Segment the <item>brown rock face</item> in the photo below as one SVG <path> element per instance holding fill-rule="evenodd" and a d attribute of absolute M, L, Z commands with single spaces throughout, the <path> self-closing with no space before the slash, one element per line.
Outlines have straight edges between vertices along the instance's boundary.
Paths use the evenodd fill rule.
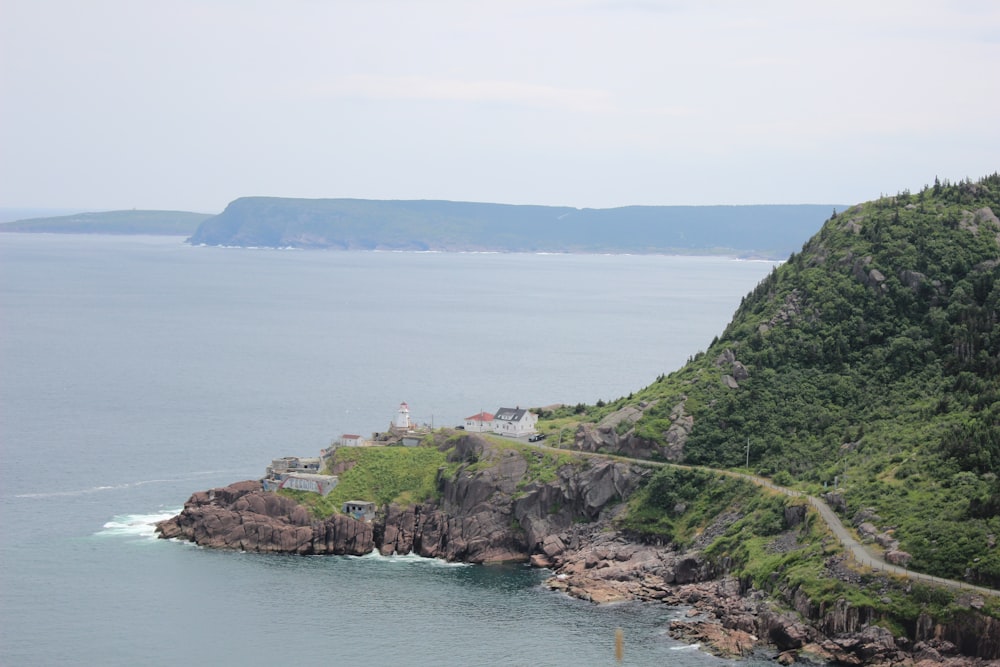
<path fill-rule="evenodd" d="M 533 553 L 559 551 L 551 540 L 545 541 L 576 523 L 596 520 L 607 506 L 630 495 L 650 471 L 628 464 L 598 460 L 564 466 L 556 472 L 556 479 L 546 483 L 528 480 L 528 463 L 518 451 L 495 448 L 483 439 L 470 435 L 462 439 L 452 455 L 452 460 L 466 463 L 455 476 L 437 480 L 442 499 L 437 505 L 391 506 L 386 511 L 380 549 L 383 554 L 406 553 L 475 563 L 528 560 Z M 482 461 L 491 461 L 489 466 L 474 465 Z"/>
<path fill-rule="evenodd" d="M 587 423 L 580 424 L 574 438 L 574 449 L 582 451 L 612 453 L 633 458 L 653 459 L 660 458 L 670 461 L 680 461 L 683 457 L 684 446 L 694 424 L 694 418 L 685 412 L 684 400 L 673 406 L 669 414 L 670 425 L 663 433 L 662 443 L 648 440 L 637 436 L 635 432 L 635 425 L 645 413 L 656 407 L 656 401 L 640 405 L 641 411 L 631 405 L 609 415 L 596 425 Z"/>
<path fill-rule="evenodd" d="M 157 530 L 163 538 L 187 540 L 206 547 L 257 552 L 345 555 L 363 555 L 374 550 L 373 530 L 371 525 L 343 515 L 336 515 L 322 521 L 312 519 L 306 508 L 287 498 L 263 491 L 258 481 L 244 481 L 223 488 L 194 493 L 179 515 L 159 524 Z"/>
<path fill-rule="evenodd" d="M 628 497 L 650 470 L 610 461 L 585 461 L 558 469 L 555 480 L 544 484 L 528 479 L 529 463 L 518 450 L 495 447 L 482 438 L 471 434 L 463 437 L 452 452 L 452 460 L 463 464 L 455 476 L 439 478 L 440 503 L 386 507 L 373 524 L 336 514 L 322 521 L 312 518 L 306 508 L 283 496 L 262 491 L 259 482 L 249 481 L 194 494 L 179 515 L 158 525 L 161 537 L 189 540 L 205 547 L 261 552 L 306 554 L 361 555 L 378 548 L 383 555 L 415 553 L 422 556 L 475 563 L 528 560 L 531 554 L 541 551 L 545 539 L 581 521 L 594 521 L 608 505 Z M 488 460 L 488 466 L 475 465 Z"/>

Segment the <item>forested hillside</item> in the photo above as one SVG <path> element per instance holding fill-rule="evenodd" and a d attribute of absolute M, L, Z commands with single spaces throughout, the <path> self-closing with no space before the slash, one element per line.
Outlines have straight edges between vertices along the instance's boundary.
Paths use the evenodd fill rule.
<path fill-rule="evenodd" d="M 577 406 L 575 418 L 606 425 L 600 448 L 651 452 L 652 456 L 731 469 L 749 464 L 750 470 L 827 496 L 848 520 L 872 526 L 914 569 L 997 587 L 1000 581 L 1000 281 L 1000 174 L 974 182 L 944 183 L 858 205 L 830 218 L 818 233 L 745 297 L 726 330 L 683 368 L 630 397 L 593 407 Z M 569 425 L 564 413 L 551 415 L 563 430 Z M 580 446 L 585 430 L 582 425 L 576 439 Z"/>

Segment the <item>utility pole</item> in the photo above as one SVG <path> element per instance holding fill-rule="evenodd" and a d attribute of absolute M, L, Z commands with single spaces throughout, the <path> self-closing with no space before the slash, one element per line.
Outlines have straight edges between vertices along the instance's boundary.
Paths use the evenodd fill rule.
<path fill-rule="evenodd" d="M 749 463 L 750 443 L 750 439 L 748 436 L 747 440 L 746 455 L 746 466 L 749 471 Z"/>

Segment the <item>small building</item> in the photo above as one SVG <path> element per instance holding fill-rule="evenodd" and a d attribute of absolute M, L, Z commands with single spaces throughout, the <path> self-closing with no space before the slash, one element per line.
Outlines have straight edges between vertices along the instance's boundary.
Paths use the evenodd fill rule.
<path fill-rule="evenodd" d="M 318 472 L 321 468 L 321 458 L 317 457 L 305 457 L 288 456 L 272 460 L 271 465 L 265 470 L 268 477 L 278 476 L 294 472 Z"/>
<path fill-rule="evenodd" d="M 423 438 L 423 436 L 418 434 L 410 434 L 402 437 L 400 441 L 400 445 L 407 447 L 415 447 L 419 445 Z"/>
<path fill-rule="evenodd" d="M 345 446 L 354 447 L 367 445 L 369 443 L 362 436 L 354 434 L 342 434 L 337 443 L 338 446 Z"/>
<path fill-rule="evenodd" d="M 336 487 L 338 480 L 337 476 L 297 472 L 293 472 L 286 475 L 278 485 L 278 489 L 291 489 L 312 492 L 325 496 Z"/>
<path fill-rule="evenodd" d="M 320 457 L 302 457 L 288 456 L 272 460 L 271 465 L 267 467 L 262 483 L 264 490 L 269 491 L 274 491 L 280 488 L 293 488 L 301 490 L 313 491 L 325 495 L 337 484 L 337 477 L 319 474 L 322 463 Z M 296 476 L 299 480 L 290 485 L 286 485 L 286 481 Z"/>
<path fill-rule="evenodd" d="M 482 411 L 480 413 L 465 418 L 464 427 L 466 431 L 477 432 L 491 432 L 493 429 L 494 415 L 488 412 Z"/>
<path fill-rule="evenodd" d="M 342 510 L 343 513 L 349 515 L 358 520 L 371 521 L 375 515 L 375 502 L 352 500 L 343 503 Z"/>
<path fill-rule="evenodd" d="M 503 436 L 518 437 L 535 432 L 538 416 L 530 411 L 518 408 L 499 408 L 494 416 L 493 425 L 493 432 Z"/>

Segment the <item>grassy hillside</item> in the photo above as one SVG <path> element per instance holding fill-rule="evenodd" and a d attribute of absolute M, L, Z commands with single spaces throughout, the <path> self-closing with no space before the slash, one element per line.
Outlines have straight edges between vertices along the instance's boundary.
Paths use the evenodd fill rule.
<path fill-rule="evenodd" d="M 0 232 L 87 233 L 110 234 L 138 234 L 190 236 L 202 222 L 212 216 L 208 214 L 176 211 L 126 210 L 124 211 L 92 212 L 61 216 L 29 219 L 0 224 Z"/>
<path fill-rule="evenodd" d="M 819 232 L 745 298 L 725 331 L 683 368 L 626 399 L 563 411 L 542 429 L 568 429 L 576 421 L 597 421 L 628 406 L 644 410 L 640 419 L 618 423 L 618 437 L 665 447 L 679 432 L 670 428 L 689 414 L 694 421 L 678 458 L 685 462 L 730 468 L 745 466 L 748 443 L 750 470 L 817 492 L 832 492 L 846 519 L 863 518 L 899 541 L 899 548 L 912 555 L 913 569 L 994 586 L 1000 585 L 1000 251 L 1000 174 L 975 182 L 947 183 L 858 205 L 830 218 Z"/>
<path fill-rule="evenodd" d="M 607 209 L 578 209 L 569 207 L 531 206 L 425 200 L 409 201 L 383 201 L 352 199 L 302 199 L 250 197 L 233 201 L 223 213 L 204 222 L 190 240 L 193 244 L 346 249 L 532 252 L 615 252 L 691 254 L 727 254 L 782 258 L 801 244 L 831 210 L 829 205 L 759 206 L 636 206 Z"/>

